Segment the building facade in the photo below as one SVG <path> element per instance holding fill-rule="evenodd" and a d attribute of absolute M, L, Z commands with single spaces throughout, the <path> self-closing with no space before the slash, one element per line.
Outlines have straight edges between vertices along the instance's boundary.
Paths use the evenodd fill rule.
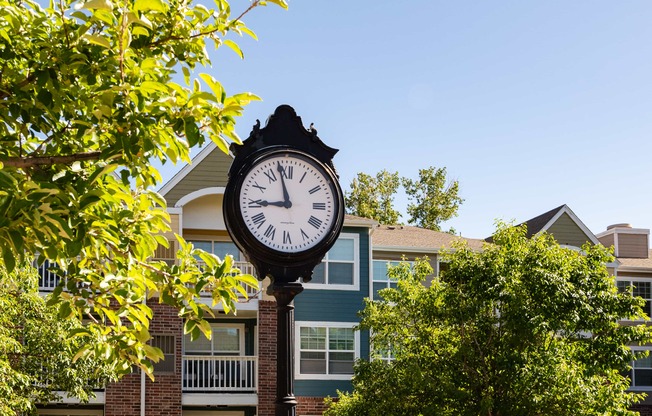
<path fill-rule="evenodd" d="M 183 334 L 183 323 L 174 310 L 151 299 L 150 306 L 155 313 L 150 329 L 153 344 L 162 350 L 167 359 L 155 365 L 155 382 L 138 371 L 97 391 L 96 399 L 85 405 L 66 399 L 38 409 L 43 415 L 111 416 L 269 416 L 274 414 L 276 375 L 276 307 L 274 298 L 264 292 L 269 280 L 263 280 L 258 288 L 249 289 L 249 298 L 238 303 L 236 314 L 228 314 L 218 305 L 210 322 L 213 337 L 194 340 Z M 295 390 L 298 416 L 314 416 L 323 414 L 325 397 L 335 397 L 338 390 L 350 391 L 354 360 L 371 356 L 368 332 L 354 330 L 365 298 L 375 299 L 379 290 L 394 285 L 387 277 L 387 266 L 403 259 L 410 261 L 417 257 L 429 257 L 435 275 L 446 267 L 440 255 L 461 240 L 472 248 L 480 251 L 485 240 L 467 239 L 416 227 L 379 225 L 375 221 L 347 215 L 341 236 L 314 272 L 311 282 L 304 284 L 305 290 L 295 298 Z M 167 202 L 171 220 L 170 249 L 162 249 L 156 254 L 159 259 L 174 263 L 175 243 L 172 233 L 178 233 L 196 246 L 221 257 L 231 253 L 242 272 L 256 273 L 229 238 L 222 215 L 222 202 L 232 157 L 209 144 L 159 191 Z M 578 248 L 584 243 L 614 245 L 619 260 L 608 266 L 617 279 L 620 288 L 635 287 L 634 293 L 647 299 L 647 308 L 652 308 L 652 261 L 649 248 L 649 231 L 619 225 L 597 235 L 592 234 L 569 208 L 564 205 L 526 222 L 530 235 L 545 231 L 553 234 L 559 243 Z M 652 359 L 635 362 L 632 373 L 633 390 L 652 390 Z M 57 277 L 42 269 L 41 292 L 52 291 L 58 282 Z M 639 407 L 643 415 L 652 414 L 652 405 Z M 209 293 L 204 300 L 210 305 Z"/>

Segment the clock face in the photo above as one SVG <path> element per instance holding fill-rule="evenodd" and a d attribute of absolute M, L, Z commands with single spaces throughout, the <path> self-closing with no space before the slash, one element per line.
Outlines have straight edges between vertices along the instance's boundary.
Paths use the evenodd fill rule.
<path fill-rule="evenodd" d="M 311 248 L 327 237 L 332 228 L 338 210 L 335 186 L 327 173 L 317 162 L 302 154 L 290 152 L 278 152 L 257 161 L 249 170 L 244 177 L 238 198 L 240 211 L 245 224 L 254 237 L 264 245 L 274 250 L 289 253 L 298 253 Z"/>

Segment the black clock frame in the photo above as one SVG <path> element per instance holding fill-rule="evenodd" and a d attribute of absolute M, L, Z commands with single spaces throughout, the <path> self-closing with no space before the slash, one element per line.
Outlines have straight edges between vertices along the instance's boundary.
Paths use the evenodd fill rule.
<path fill-rule="evenodd" d="M 326 146 L 317 136 L 315 130 L 306 130 L 303 126 L 301 119 L 290 106 L 282 105 L 277 108 L 275 112 L 269 119 L 265 127 L 261 129 L 258 120 L 247 140 L 241 146 L 231 145 L 231 151 L 235 157 L 229 173 L 229 178 L 223 199 L 223 213 L 227 229 L 231 238 L 249 261 L 255 267 L 260 281 L 269 275 L 275 284 L 295 282 L 300 278 L 306 283 L 312 279 L 312 272 L 336 241 L 342 229 L 344 220 L 344 197 L 331 159 L 338 150 Z M 330 230 L 320 243 L 303 251 L 292 253 L 275 250 L 258 241 L 249 230 L 245 223 L 240 211 L 239 197 L 246 173 L 262 159 L 272 155 L 294 153 L 310 159 L 324 171 L 334 190 L 334 220 Z"/>

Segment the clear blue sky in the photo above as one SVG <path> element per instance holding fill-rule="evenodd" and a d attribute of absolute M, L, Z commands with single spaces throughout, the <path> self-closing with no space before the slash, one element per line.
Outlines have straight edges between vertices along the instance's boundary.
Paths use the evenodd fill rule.
<path fill-rule="evenodd" d="M 291 0 L 288 12 L 274 6 L 256 9 L 243 20 L 259 35 L 259 41 L 241 41 L 246 60 L 241 60 L 226 47 L 213 54 L 213 68 L 207 69 L 232 93 L 250 91 L 260 95 L 265 101 L 250 105 L 238 123 L 238 133 L 245 139 L 257 117 L 263 122 L 279 104 L 291 104 L 307 125 L 314 122 L 323 141 L 341 150 L 334 160 L 345 190 L 358 171 L 374 174 L 384 168 L 416 179 L 419 167 L 446 167 L 450 177 L 460 181 L 460 194 L 465 200 L 458 217 L 444 224 L 469 237 L 484 238 L 492 233 L 495 219 L 523 221 L 566 203 L 595 234 L 610 224 L 626 221 L 639 228 L 652 228 L 652 81 L 652 1 L 557 0 L 465 1 Z M 246 8 L 248 1 L 232 0 L 233 12 Z M 404 209 L 405 199 L 399 195 L 397 205 Z M 166 166 L 164 176 L 167 180 L 172 173 Z"/>

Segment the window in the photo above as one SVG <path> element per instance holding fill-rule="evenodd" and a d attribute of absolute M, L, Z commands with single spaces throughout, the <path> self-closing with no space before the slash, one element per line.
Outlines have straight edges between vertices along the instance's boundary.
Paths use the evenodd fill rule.
<path fill-rule="evenodd" d="M 212 335 L 210 340 L 202 334 L 194 341 L 190 341 L 190 334 L 184 335 L 184 353 L 191 355 L 244 355 L 244 324 L 213 323 L 212 325 Z"/>
<path fill-rule="evenodd" d="M 154 371 L 156 373 L 175 373 L 175 353 L 176 337 L 173 335 L 153 335 L 151 341 L 151 346 L 158 348 L 163 352 L 164 356 L 159 362 L 153 363 Z"/>
<path fill-rule="evenodd" d="M 296 378 L 301 379 L 349 379 L 353 373 L 353 366 L 355 359 L 359 357 L 359 333 L 353 330 L 354 323 L 332 322 L 328 323 L 304 322 L 296 322 L 296 348 L 298 362 L 295 366 Z"/>
<path fill-rule="evenodd" d="M 347 234 L 343 233 L 325 256 L 321 263 L 314 268 L 312 280 L 306 284 L 306 288 L 313 289 L 323 289 L 356 290 L 359 288 L 359 236 L 356 234 Z"/>
<path fill-rule="evenodd" d="M 648 316 L 652 316 L 652 281 L 648 280 L 638 280 L 620 279 L 620 277 L 616 283 L 617 287 L 620 292 L 628 292 L 635 296 L 641 297 L 645 300 L 645 304 L 643 310 Z"/>
<path fill-rule="evenodd" d="M 388 276 L 388 268 L 397 265 L 401 262 L 397 261 L 379 260 L 373 260 L 372 283 L 372 295 L 374 300 L 378 300 L 381 299 L 378 293 L 380 290 L 391 287 L 396 289 L 396 280 L 391 280 Z"/>
<path fill-rule="evenodd" d="M 648 355 L 647 357 L 637 359 L 632 364 L 632 368 L 629 373 L 632 389 L 637 390 L 652 390 L 652 355 Z M 647 348 L 633 348 L 631 349 L 640 351 Z"/>
<path fill-rule="evenodd" d="M 232 255 L 235 261 L 240 261 L 240 252 L 235 243 L 228 241 L 212 241 L 190 240 L 194 247 L 216 255 L 221 259 L 224 259 L 228 254 Z"/>

